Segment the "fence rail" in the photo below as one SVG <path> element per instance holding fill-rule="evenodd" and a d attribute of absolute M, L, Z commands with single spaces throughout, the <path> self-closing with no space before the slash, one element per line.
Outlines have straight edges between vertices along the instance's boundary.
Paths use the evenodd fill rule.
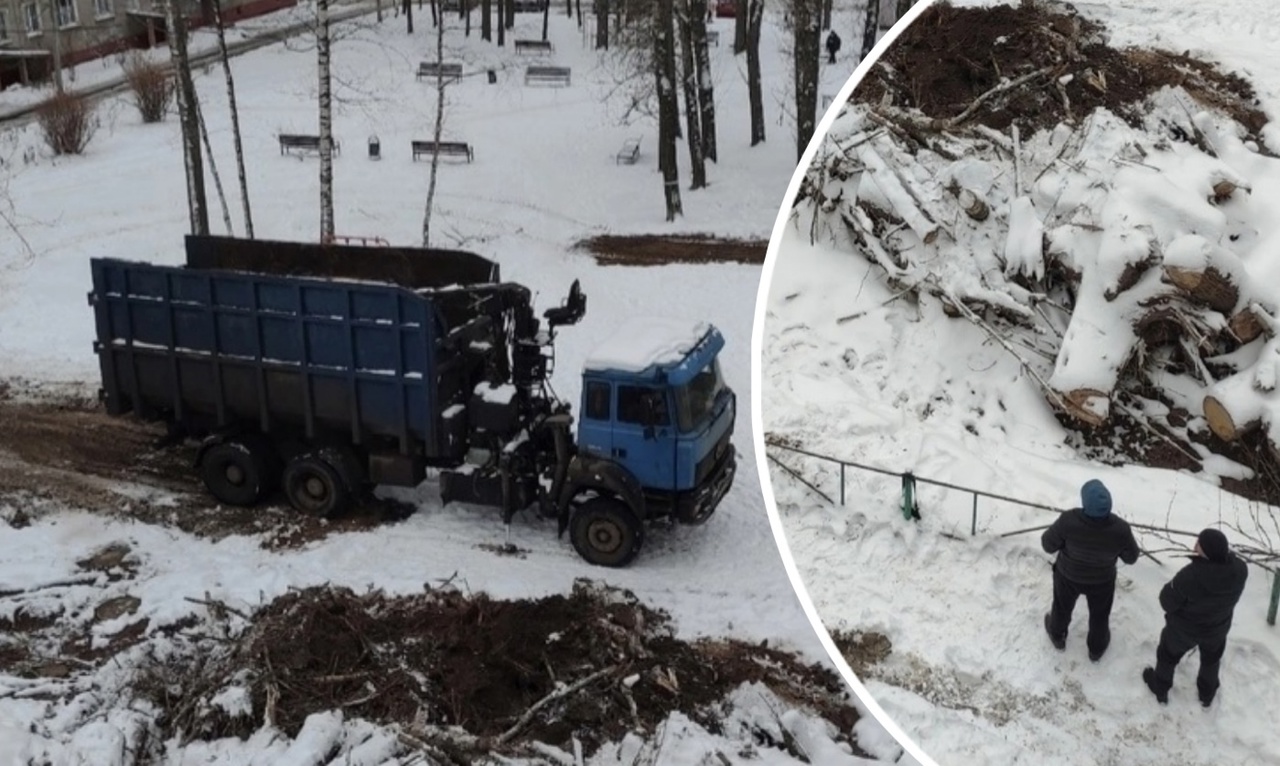
<path fill-rule="evenodd" d="M 917 476 L 911 471 L 896 471 L 810 451 L 766 436 L 766 446 L 839 465 L 839 504 L 842 508 L 846 503 L 847 469 L 851 468 L 901 479 L 903 484 L 902 513 L 906 519 L 920 518 L 915 498 L 915 484 L 921 483 L 971 494 L 973 498 L 971 509 L 971 536 L 977 536 L 978 498 L 984 497 L 1038 510 L 1057 513 L 1067 510 L 1044 504 L 930 478 Z M 1280 607 L 1280 566 L 1271 566 L 1251 557 L 1244 556 L 1240 558 L 1272 575 L 1272 585 L 1267 616 L 1267 624 L 1274 627 Z M 766 455 L 770 460 L 832 504 L 836 502 L 798 472 L 772 455 Z M 1136 529 L 1186 537 L 1197 538 L 1198 534 L 1194 532 L 1129 522 L 1130 526 Z M 999 537 L 1009 537 L 1047 529 L 1049 525 L 1041 525 L 1002 533 Z M 1163 562 L 1144 549 L 1141 553 L 1163 567 Z"/>

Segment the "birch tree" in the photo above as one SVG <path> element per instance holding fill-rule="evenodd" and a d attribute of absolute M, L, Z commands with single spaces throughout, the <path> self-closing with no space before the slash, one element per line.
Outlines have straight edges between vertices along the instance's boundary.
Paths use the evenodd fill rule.
<path fill-rule="evenodd" d="M 492 41 L 492 22 L 491 18 L 492 10 L 492 5 L 491 0 L 481 0 L 481 39 L 487 41 Z"/>
<path fill-rule="evenodd" d="M 435 144 L 433 149 L 422 231 L 422 243 L 424 248 L 430 247 L 430 227 L 437 181 L 440 153 L 440 143 L 442 136 L 442 125 L 444 116 L 445 78 L 442 72 L 443 62 L 444 23 L 437 26 L 436 45 L 436 108 L 433 138 Z"/>
<path fill-rule="evenodd" d="M 316 0 L 317 16 L 317 57 L 319 81 L 318 86 L 320 170 L 319 174 L 320 196 L 320 238 L 322 242 L 331 241 L 335 234 L 333 190 L 333 155 L 330 38 L 329 0 Z"/>
<path fill-rule="evenodd" d="M 877 42 L 880 5 L 880 0 L 868 0 L 865 13 L 862 46 L 860 54 L 860 60 L 866 59 Z"/>
<path fill-rule="evenodd" d="M 224 225 L 229 235 L 234 235 L 234 229 L 220 175 L 217 168 L 216 161 L 198 97 L 193 103 L 204 149 L 208 162 L 211 175 L 214 181 L 215 189 L 223 216 Z"/>
<path fill-rule="evenodd" d="M 690 17 L 694 0 L 674 0 L 680 4 L 675 16 L 680 33 L 680 43 L 682 63 L 681 83 L 685 102 L 686 133 L 686 144 L 690 159 L 691 190 L 706 187 L 706 179 L 700 121 L 701 113 L 695 58 L 693 48 L 693 23 Z"/>
<path fill-rule="evenodd" d="M 820 21 L 816 0 L 794 0 L 793 7 L 793 63 L 796 127 L 797 159 L 801 158 L 813 135 L 816 126 L 818 81 L 821 52 L 821 36 Z M 879 0 L 871 0 L 869 5 L 873 5 Z"/>
<path fill-rule="evenodd" d="M 737 55 L 747 50 L 749 31 L 749 15 L 752 0 L 734 0 L 735 9 L 734 28 L 734 42 L 733 53 Z"/>
<path fill-rule="evenodd" d="M 676 139 L 679 128 L 679 110 L 675 86 L 676 72 L 673 34 L 674 20 L 673 0 L 657 0 L 653 34 L 654 54 L 653 61 L 659 116 L 659 165 L 662 172 L 667 221 L 674 221 L 677 216 L 682 215 L 676 145 Z"/>
<path fill-rule="evenodd" d="M 714 94 L 707 37 L 706 15 L 703 10 L 704 0 L 686 0 L 688 6 L 692 33 L 692 43 L 696 67 L 696 77 L 700 110 L 700 122 L 703 158 L 713 162 L 717 161 L 717 144 Z"/>
<path fill-rule="evenodd" d="M 209 229 L 198 115 L 195 108 L 195 92 L 187 49 L 187 32 L 185 18 L 179 16 L 175 7 L 176 0 L 165 0 L 164 7 L 167 29 L 171 31 L 167 36 L 171 60 L 177 81 L 177 98 L 182 137 L 191 233 L 197 235 L 208 235 Z"/>
<path fill-rule="evenodd" d="M 749 97 L 751 146 L 755 146 L 766 141 L 759 47 L 760 43 L 760 33 L 763 15 L 763 0 L 747 0 L 747 33 L 746 44 L 748 93 Z"/>
<path fill-rule="evenodd" d="M 243 210 L 246 236 L 250 239 L 254 239 L 254 233 L 242 142 L 234 80 L 225 37 L 225 27 L 221 11 L 221 0 L 216 0 L 212 4 L 220 58 L 226 81 L 237 171 Z M 381 6 L 379 1 L 379 20 L 381 20 Z"/>
<path fill-rule="evenodd" d="M 596 31 L 596 35 L 595 48 L 606 50 L 609 48 L 609 26 L 610 0 L 597 0 Z"/>

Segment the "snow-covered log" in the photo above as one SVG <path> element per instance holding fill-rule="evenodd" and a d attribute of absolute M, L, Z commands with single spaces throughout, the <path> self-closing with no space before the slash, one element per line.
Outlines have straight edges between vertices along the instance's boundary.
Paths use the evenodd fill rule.
<path fill-rule="evenodd" d="M 960 208 L 965 212 L 967 216 L 976 221 L 985 221 L 989 216 L 989 206 L 981 197 L 971 190 L 963 188 L 959 190 L 957 197 Z"/>
<path fill-rule="evenodd" d="M 1268 325 L 1264 318 L 1264 314 L 1261 308 L 1256 304 L 1252 304 L 1229 318 L 1228 329 L 1241 344 L 1247 344 L 1262 336 L 1268 330 Z"/>
<path fill-rule="evenodd" d="M 1269 392 L 1259 391 L 1255 385 L 1255 367 L 1251 367 L 1222 380 L 1214 385 L 1204 399 L 1202 405 L 1206 420 L 1212 432 L 1224 441 L 1233 442 L 1261 426 L 1275 421 L 1276 410 L 1280 408 L 1280 398 Z"/>
<path fill-rule="evenodd" d="M 1165 252 L 1163 268 L 1166 279 L 1194 301 L 1224 314 L 1232 312 L 1240 301 L 1240 286 L 1244 269 L 1237 256 L 1197 234 L 1188 234 L 1179 237 L 1169 244 Z"/>
<path fill-rule="evenodd" d="M 1004 248 L 1005 270 L 1006 275 L 1020 274 L 1035 279 L 1040 279 L 1044 276 L 1045 265 L 1043 241 L 1044 237 L 1044 227 L 1030 198 L 1026 196 L 1019 196 L 1011 202 L 1008 223 L 1008 230 Z"/>
<path fill-rule="evenodd" d="M 937 238 L 941 228 L 936 220 L 916 202 L 918 195 L 912 194 L 906 187 L 903 180 L 868 143 L 858 147 L 858 156 L 869 172 L 868 176 L 878 188 L 894 213 L 902 219 L 921 239 L 926 244 L 932 244 Z"/>

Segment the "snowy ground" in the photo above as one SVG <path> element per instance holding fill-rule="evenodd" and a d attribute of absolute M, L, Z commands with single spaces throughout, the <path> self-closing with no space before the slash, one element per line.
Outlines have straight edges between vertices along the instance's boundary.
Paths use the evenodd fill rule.
<path fill-rule="evenodd" d="M 1267 764 L 1280 762 L 1274 712 L 1280 704 L 1280 655 L 1276 628 L 1265 624 L 1270 579 L 1253 567 L 1222 667 L 1222 689 L 1211 710 L 1202 710 L 1194 695 L 1195 654 L 1182 661 L 1168 707 L 1158 706 L 1139 677 L 1142 667 L 1152 663 L 1163 618 L 1156 593 L 1179 567 L 1189 539 L 1140 535 L 1140 543 L 1164 563 L 1145 558 L 1121 571 L 1108 653 L 1096 666 L 1086 659 L 1080 604 L 1065 655 L 1052 650 L 1040 622 L 1051 598 L 1049 559 L 1039 548 L 1038 532 L 1007 537 L 1001 534 L 1048 524 L 1051 514 L 982 499 L 975 536 L 970 536 L 971 495 L 920 485 L 921 522 L 902 521 L 899 480 L 849 468 L 846 504 L 839 508 L 771 464 L 771 484 L 787 543 L 809 597 L 829 629 L 883 633 L 894 645 L 889 659 L 868 669 L 861 678 L 892 719 L 940 764 Z M 1016 362 L 974 326 L 945 318 L 936 302 L 898 302 L 861 258 L 809 243 L 807 233 L 787 227 L 767 268 L 767 300 L 762 306 L 761 409 L 765 434 L 797 441 L 812 451 L 1063 508 L 1078 504 L 1078 487 L 1086 478 L 1101 478 L 1112 489 L 1118 513 L 1133 521 L 1191 531 L 1218 524 L 1248 529 L 1273 528 L 1276 509 L 1253 506 L 1197 476 L 1130 466 L 1116 468 L 1084 462 L 1062 442 L 1065 434 Z M 1108 22 L 1115 44 L 1152 44 L 1209 58 L 1250 77 L 1269 116 L 1280 116 L 1280 58 L 1276 55 L 1277 11 L 1243 0 L 1205 6 L 1193 2 L 1076 4 L 1079 10 Z M 832 498 L 839 497 L 839 467 L 776 449 L 770 451 Z M 1264 195 L 1251 219 L 1263 240 L 1275 225 Z M 1250 257 L 1250 272 L 1265 273 L 1276 264 L 1275 254 L 1258 247 Z M 865 311 L 856 321 L 834 321 Z"/>
<path fill-rule="evenodd" d="M 744 65 L 725 44 L 713 51 L 722 162 L 709 168 L 710 189 L 684 193 L 685 218 L 665 226 L 652 123 L 618 126 L 618 105 L 604 97 L 612 85 L 574 24 L 553 13 L 550 31 L 557 63 L 574 67 L 572 88 L 526 88 L 516 59 L 451 29 L 447 59 L 463 61 L 469 76 L 449 91 L 445 135 L 474 144 L 475 164 L 445 164 L 440 168 L 433 245 L 469 248 L 501 261 L 504 278 L 530 285 L 543 307 L 559 303 L 573 279 L 580 278 L 589 303 L 585 321 L 561 333 L 554 383 L 562 396 L 576 402 L 580 367 L 588 350 L 630 314 L 663 315 L 712 321 L 726 333 L 725 375 L 742 397 L 736 439 L 742 455 L 737 483 L 709 526 L 654 535 L 634 567 L 622 572 L 589 571 L 548 523 L 525 515 L 513 525 L 512 542 L 530 552 L 525 560 L 493 556 L 475 546 L 504 542 L 501 524 L 477 511 L 440 507 L 437 492 L 425 486 L 416 496 L 420 511 L 396 527 L 331 537 L 294 552 L 268 553 L 249 537 L 210 542 L 167 528 L 110 520 L 85 508 L 41 513 L 23 530 L 0 525 L 0 590 L 29 588 L 73 575 L 76 559 L 113 540 L 127 541 L 141 558 L 137 576 L 118 587 L 141 600 L 135 617 L 149 617 L 153 629 L 198 609 L 184 597 L 207 595 L 249 608 L 294 586 L 329 583 L 408 592 L 455 574 L 469 589 L 507 598 L 566 591 L 577 576 L 602 577 L 671 612 L 681 635 L 724 634 L 796 648 L 817 659 L 823 656 L 780 565 L 757 480 L 747 402 L 751 314 L 760 269 L 735 265 L 604 268 L 568 246 L 600 232 L 705 232 L 742 238 L 765 237 L 794 164 L 794 144 L 782 105 L 790 77 L 777 24 L 769 27 L 762 46 L 769 142 L 749 148 Z M 35 147 L 42 153 L 35 163 L 8 162 L 0 190 L 25 240 L 0 230 L 0 378 L 22 377 L 50 390 L 91 394 L 97 385 L 91 317 L 84 301 L 90 256 L 176 263 L 187 224 L 177 120 L 144 127 L 124 97 L 100 104 L 101 127 L 83 157 L 48 159 L 32 126 L 0 134 L 0 150 L 8 161 Z M 429 136 L 433 88 L 414 80 L 413 71 L 430 49 L 430 18 L 419 14 L 417 35 L 405 35 L 402 19 L 388 18 L 381 27 L 346 25 L 334 50 L 338 105 L 335 132 L 344 150 L 335 164 L 338 234 L 382 236 L 394 244 L 419 242 L 429 165 L 409 161 L 409 141 Z M 317 160 L 279 156 L 276 133 L 310 130 L 315 123 L 315 61 L 304 44 L 265 48 L 234 60 L 257 236 L 314 241 L 317 231 Z M 117 742 L 128 714 L 100 709 L 91 693 L 66 706 L 7 698 L 21 683 L 0 677 L 0 738 L 8 757 L 45 741 L 66 743 L 90 715 L 99 722 L 75 735 L 80 749 Z M 221 72 L 196 77 L 223 181 L 233 196 L 233 163 Z M 41 606 L 80 612 L 104 593 L 86 585 Z M 889 757 L 900 751 L 867 717 L 860 732 L 864 749 Z M 638 165 L 616 166 L 612 156 L 632 134 L 645 137 Z M 825 69 L 823 92 L 835 92 L 852 66 Z M 541 18 L 521 14 L 515 36 L 537 36 Z M 382 141 L 382 162 L 365 159 L 365 137 L 376 133 Z M 212 229 L 224 229 L 211 182 Z M 278 745 L 259 744 L 267 761 L 280 756 Z M 244 763 L 247 752 L 239 746 L 222 757 Z M 484 68 L 498 68 L 498 84 L 486 84 Z M 105 690 L 120 680 L 103 676 L 93 681 Z M 240 233 L 238 198 L 231 197 L 232 216 Z M 716 21 L 727 43 L 732 26 Z M 11 514 L 21 500 L 0 501 Z"/>

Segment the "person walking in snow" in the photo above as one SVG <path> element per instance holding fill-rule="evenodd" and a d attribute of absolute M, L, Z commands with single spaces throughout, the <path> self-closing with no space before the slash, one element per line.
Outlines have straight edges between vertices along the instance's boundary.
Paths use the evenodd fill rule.
<path fill-rule="evenodd" d="M 1139 549 L 1128 522 L 1112 513 L 1112 497 L 1102 481 L 1092 479 L 1081 487 L 1082 507 L 1062 513 L 1042 535 L 1042 547 L 1047 553 L 1057 554 L 1053 567 L 1053 596 L 1051 610 L 1044 616 L 1044 627 L 1056 649 L 1065 650 L 1068 629 L 1076 602 L 1082 594 L 1086 599 L 1089 615 L 1086 643 L 1090 659 L 1096 663 L 1105 652 L 1110 642 L 1109 618 L 1113 604 L 1117 573 L 1117 559 L 1131 565 L 1138 559 Z"/>
<path fill-rule="evenodd" d="M 1200 533 L 1188 564 L 1163 587 L 1158 599 L 1165 612 L 1165 623 L 1156 652 L 1156 667 L 1145 667 L 1141 676 L 1159 703 L 1166 704 L 1176 665 L 1189 650 L 1199 647 L 1200 659 L 1197 686 L 1199 699 L 1204 707 L 1210 707 L 1219 687 L 1219 667 L 1232 621 L 1234 608 L 1243 594 L 1248 573 L 1246 564 L 1231 551 L 1226 536 L 1218 529 L 1208 528 Z"/>
<path fill-rule="evenodd" d="M 826 40 L 826 49 L 829 55 L 829 64 L 836 64 L 836 56 L 841 46 L 841 40 L 833 28 L 830 32 Z"/>

